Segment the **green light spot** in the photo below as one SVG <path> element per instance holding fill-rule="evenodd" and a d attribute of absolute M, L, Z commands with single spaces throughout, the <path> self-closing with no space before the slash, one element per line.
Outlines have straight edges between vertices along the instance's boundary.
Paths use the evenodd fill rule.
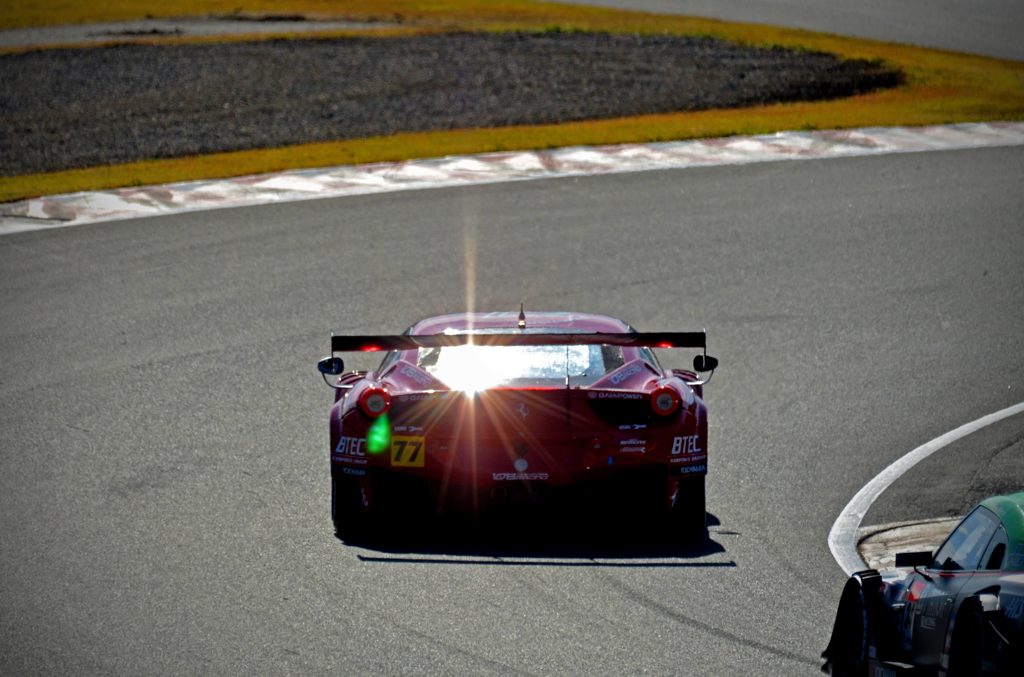
<path fill-rule="evenodd" d="M 390 426 L 387 415 L 385 414 L 376 420 L 367 433 L 367 439 L 366 446 L 369 453 L 376 454 L 387 450 L 390 446 L 391 437 L 390 430 Z"/>

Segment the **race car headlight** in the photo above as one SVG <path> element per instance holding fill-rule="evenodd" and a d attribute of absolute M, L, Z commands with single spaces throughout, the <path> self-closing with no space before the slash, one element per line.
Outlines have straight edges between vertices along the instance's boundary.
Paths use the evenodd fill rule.
<path fill-rule="evenodd" d="M 383 389 L 378 387 L 370 387 L 363 392 L 359 398 L 359 406 L 363 413 L 372 418 L 380 417 L 388 411 L 391 405 L 391 397 L 389 393 Z"/>
<path fill-rule="evenodd" d="M 680 399 L 677 393 L 671 387 L 663 386 L 653 390 L 651 397 L 651 406 L 655 413 L 662 416 L 668 416 L 674 413 L 680 405 Z"/>

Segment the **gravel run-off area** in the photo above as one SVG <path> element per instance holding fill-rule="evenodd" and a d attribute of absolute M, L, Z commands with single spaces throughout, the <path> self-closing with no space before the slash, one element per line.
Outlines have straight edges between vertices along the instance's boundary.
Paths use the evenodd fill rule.
<path fill-rule="evenodd" d="M 554 32 L 550 33 L 465 33 L 395 38 L 288 39 L 210 44 L 131 44 L 85 49 L 50 49 L 0 55 L 0 177 L 127 162 L 421 131 L 550 123 L 805 100 L 834 99 L 899 84 L 900 73 L 864 61 L 842 61 L 832 55 L 802 51 L 742 47 L 715 39 Z"/>

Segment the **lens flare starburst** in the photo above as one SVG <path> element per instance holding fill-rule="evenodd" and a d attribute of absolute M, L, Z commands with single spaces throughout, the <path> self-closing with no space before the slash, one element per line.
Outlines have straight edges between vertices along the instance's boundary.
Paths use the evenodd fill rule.
<path fill-rule="evenodd" d="M 386 450 L 390 447 L 391 439 L 391 427 L 386 413 L 375 420 L 367 432 L 366 447 L 369 453 L 373 454 L 377 454 Z"/>

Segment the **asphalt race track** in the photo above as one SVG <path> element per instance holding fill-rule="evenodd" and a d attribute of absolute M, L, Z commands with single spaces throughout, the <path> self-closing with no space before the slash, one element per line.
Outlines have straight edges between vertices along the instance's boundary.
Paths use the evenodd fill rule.
<path fill-rule="evenodd" d="M 843 579 L 826 546 L 826 534 L 845 502 L 892 459 L 954 427 L 1022 400 L 1024 333 L 1024 246 L 1021 147 L 696 169 L 507 184 L 243 208 L 10 235 L 0 238 L 2 374 L 0 513 L 2 595 L 0 672 L 7 674 L 636 674 L 816 674 Z M 711 351 L 724 362 L 707 392 L 712 413 L 709 509 L 719 523 L 705 552 L 574 538 L 530 549 L 530 533 L 434 547 L 352 548 L 334 538 L 330 527 L 325 412 L 331 395 L 313 368 L 332 330 L 365 333 L 399 331 L 421 316 L 465 308 L 469 298 L 477 309 L 576 309 L 619 316 L 646 330 L 708 327 Z M 993 450 L 1022 439 L 1024 421 L 1001 423 Z M 964 477 L 984 470 L 993 453 L 964 454 Z"/>
<path fill-rule="evenodd" d="M 1024 193 L 1024 148 L 1015 147 L 647 172 L 388 194 L 212 211 L 5 235 L 0 245 L 0 675 L 550 674 L 816 675 L 844 578 L 826 546 L 827 531 L 850 497 L 898 456 L 962 424 L 1024 400 Z M 331 396 L 314 369 L 331 332 L 397 332 L 422 316 L 465 309 L 515 309 L 521 301 L 529 308 L 605 312 L 652 331 L 708 327 L 710 350 L 724 364 L 706 390 L 712 417 L 708 508 L 716 524 L 703 551 L 639 543 L 617 534 L 538 534 L 508 526 L 503 534 L 358 549 L 333 538 L 329 517 L 326 411 Z M 1003 490 L 1024 472 L 1024 418 L 1017 416 L 968 437 L 913 468 L 879 499 L 865 524 L 956 513 L 980 491 Z"/>

